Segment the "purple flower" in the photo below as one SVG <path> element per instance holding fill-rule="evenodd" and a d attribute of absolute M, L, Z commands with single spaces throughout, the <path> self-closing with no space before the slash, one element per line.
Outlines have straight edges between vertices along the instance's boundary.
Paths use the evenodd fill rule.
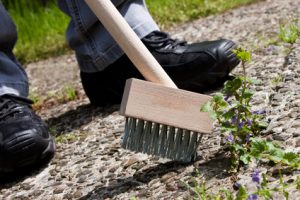
<path fill-rule="evenodd" d="M 256 111 L 252 111 L 253 114 L 259 114 L 257 115 L 266 114 L 266 111 L 264 110 L 258 110 Z"/>
<path fill-rule="evenodd" d="M 247 122 L 248 126 L 252 126 L 253 123 L 251 119 L 247 119 Z"/>
<path fill-rule="evenodd" d="M 230 133 L 227 138 L 227 141 L 230 143 L 232 143 L 234 139 L 233 135 Z"/>
<path fill-rule="evenodd" d="M 249 133 L 247 133 L 245 140 L 245 142 L 249 142 L 250 139 L 252 135 Z"/>
<path fill-rule="evenodd" d="M 258 184 L 260 183 L 260 177 L 259 170 L 256 169 L 253 173 L 252 176 L 252 181 Z"/>
<path fill-rule="evenodd" d="M 273 52 L 275 49 L 274 45 L 270 45 L 267 49 L 267 52 Z"/>
<path fill-rule="evenodd" d="M 239 189 L 241 186 L 241 184 L 237 182 L 235 182 L 233 186 L 235 190 L 236 189 Z"/>
<path fill-rule="evenodd" d="M 240 122 L 238 125 L 238 129 L 241 129 L 243 127 L 245 123 L 244 122 Z"/>
<path fill-rule="evenodd" d="M 229 97 L 229 95 L 226 95 L 224 98 L 225 101 L 228 101 Z"/>
<path fill-rule="evenodd" d="M 258 200 L 258 195 L 256 194 L 253 194 L 249 195 L 247 200 Z"/>
<path fill-rule="evenodd" d="M 238 119 L 236 115 L 232 117 L 231 122 L 232 124 L 236 124 L 237 120 Z"/>

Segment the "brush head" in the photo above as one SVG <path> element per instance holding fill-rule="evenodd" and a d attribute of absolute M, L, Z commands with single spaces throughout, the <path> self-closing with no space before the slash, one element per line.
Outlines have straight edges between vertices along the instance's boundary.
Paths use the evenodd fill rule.
<path fill-rule="evenodd" d="M 203 134 L 193 132 L 152 122 L 131 118 L 126 118 L 125 129 L 125 133 L 123 137 L 122 144 L 122 148 L 128 149 L 132 151 L 145 153 L 151 155 L 157 156 L 187 163 L 195 160 L 197 156 L 197 148 L 201 140 Z"/>
<path fill-rule="evenodd" d="M 211 99 L 209 95 L 204 95 L 183 90 L 166 87 L 153 83 L 136 79 L 127 79 L 120 110 L 120 114 L 126 116 L 125 132 L 122 143 L 123 148 L 129 149 L 133 151 L 164 157 L 179 161 L 188 162 L 195 160 L 197 153 L 197 148 L 201 140 L 203 133 L 211 133 L 213 129 L 213 122 L 206 112 L 199 112 L 202 105 Z"/>

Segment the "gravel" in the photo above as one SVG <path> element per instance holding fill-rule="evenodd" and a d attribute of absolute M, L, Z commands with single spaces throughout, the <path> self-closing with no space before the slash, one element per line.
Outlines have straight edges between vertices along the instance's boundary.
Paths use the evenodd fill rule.
<path fill-rule="evenodd" d="M 206 179 L 209 190 L 213 192 L 222 187 L 233 189 L 234 180 L 224 171 L 229 168 L 230 161 L 218 154 L 221 148 L 217 129 L 213 134 L 205 136 L 199 148 L 200 157 L 196 162 L 189 164 L 183 164 L 164 159 L 131 152 L 120 148 L 120 139 L 124 126 L 124 118 L 118 114 L 119 105 L 102 108 L 90 106 L 80 84 L 79 73 L 74 55 L 64 56 L 30 64 L 26 67 L 30 80 L 31 90 L 42 97 L 49 96 L 49 91 L 60 91 L 67 85 L 74 87 L 79 95 L 77 99 L 63 103 L 57 101 L 36 111 L 47 121 L 51 130 L 54 134 L 60 135 L 57 140 L 57 151 L 55 156 L 48 166 L 17 181 L 0 186 L 0 199 L 34 199 L 38 200 L 83 199 L 129 199 L 134 196 L 140 199 L 187 199 L 191 198 L 183 182 L 193 185 L 192 176 L 196 176 L 198 170 Z M 243 46 L 251 49 L 253 53 L 253 61 L 247 68 L 247 75 L 261 80 L 261 84 L 252 87 L 256 92 L 253 104 L 257 109 L 264 108 L 267 112 L 267 119 L 270 123 L 265 133 L 268 139 L 279 141 L 286 150 L 300 153 L 300 56 L 300 50 L 299 41 L 294 45 L 294 49 L 288 54 L 282 45 L 275 46 L 272 42 L 276 37 L 280 24 L 299 18 L 300 9 L 298 0 L 268 0 L 259 3 L 235 9 L 216 16 L 212 16 L 177 26 L 169 30 L 174 37 L 187 40 L 192 42 L 225 38 L 231 39 Z M 251 181 L 252 166 L 241 171 L 236 177 L 237 181 L 246 185 L 249 189 L 253 188 Z M 284 175 L 284 180 L 294 181 L 299 175 L 299 171 Z M 296 199 L 300 195 L 299 191 L 290 191 L 290 199 Z M 269 173 L 277 169 L 261 167 L 261 171 Z M 232 73 L 241 74 L 241 66 Z M 270 184 L 276 184 L 276 179 L 270 179 Z M 283 199 L 280 195 L 274 199 Z"/>

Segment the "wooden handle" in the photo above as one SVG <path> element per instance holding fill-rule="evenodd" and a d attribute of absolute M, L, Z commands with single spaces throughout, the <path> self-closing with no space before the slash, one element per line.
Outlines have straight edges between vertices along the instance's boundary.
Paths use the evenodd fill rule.
<path fill-rule="evenodd" d="M 177 88 L 174 83 L 156 60 L 153 56 L 141 41 L 122 16 L 110 0 L 85 0 L 88 5 L 115 40 L 123 50 L 137 68 L 145 78 L 145 79 L 155 83 L 158 83 L 168 87 Z"/>

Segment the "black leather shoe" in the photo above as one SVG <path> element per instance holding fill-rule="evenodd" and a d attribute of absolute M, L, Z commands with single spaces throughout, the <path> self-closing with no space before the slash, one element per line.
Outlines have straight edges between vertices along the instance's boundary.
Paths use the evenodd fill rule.
<path fill-rule="evenodd" d="M 213 41 L 209 41 L 198 43 L 189 44 L 184 41 L 175 40 L 171 38 L 165 32 L 154 31 L 141 40 L 179 88 L 196 92 L 204 92 L 220 86 L 228 79 L 228 75 L 240 62 L 232 51 L 237 45 L 232 41 L 224 39 Z M 103 105 L 111 103 L 116 104 L 120 103 L 126 79 L 134 77 L 143 79 L 142 75 L 137 71 L 126 55 L 125 55 L 114 63 L 107 67 L 104 71 L 95 73 L 85 73 L 81 72 L 81 78 L 84 89 L 92 104 L 99 105 Z"/>
<path fill-rule="evenodd" d="M 1 175 L 13 172 L 17 172 L 23 170 L 25 168 L 44 161 L 48 161 L 53 157 L 55 150 L 55 144 L 51 136 L 48 131 L 47 127 L 40 117 L 35 114 L 31 108 L 30 104 L 32 103 L 30 100 L 12 95 L 0 96 L 0 173 Z"/>

